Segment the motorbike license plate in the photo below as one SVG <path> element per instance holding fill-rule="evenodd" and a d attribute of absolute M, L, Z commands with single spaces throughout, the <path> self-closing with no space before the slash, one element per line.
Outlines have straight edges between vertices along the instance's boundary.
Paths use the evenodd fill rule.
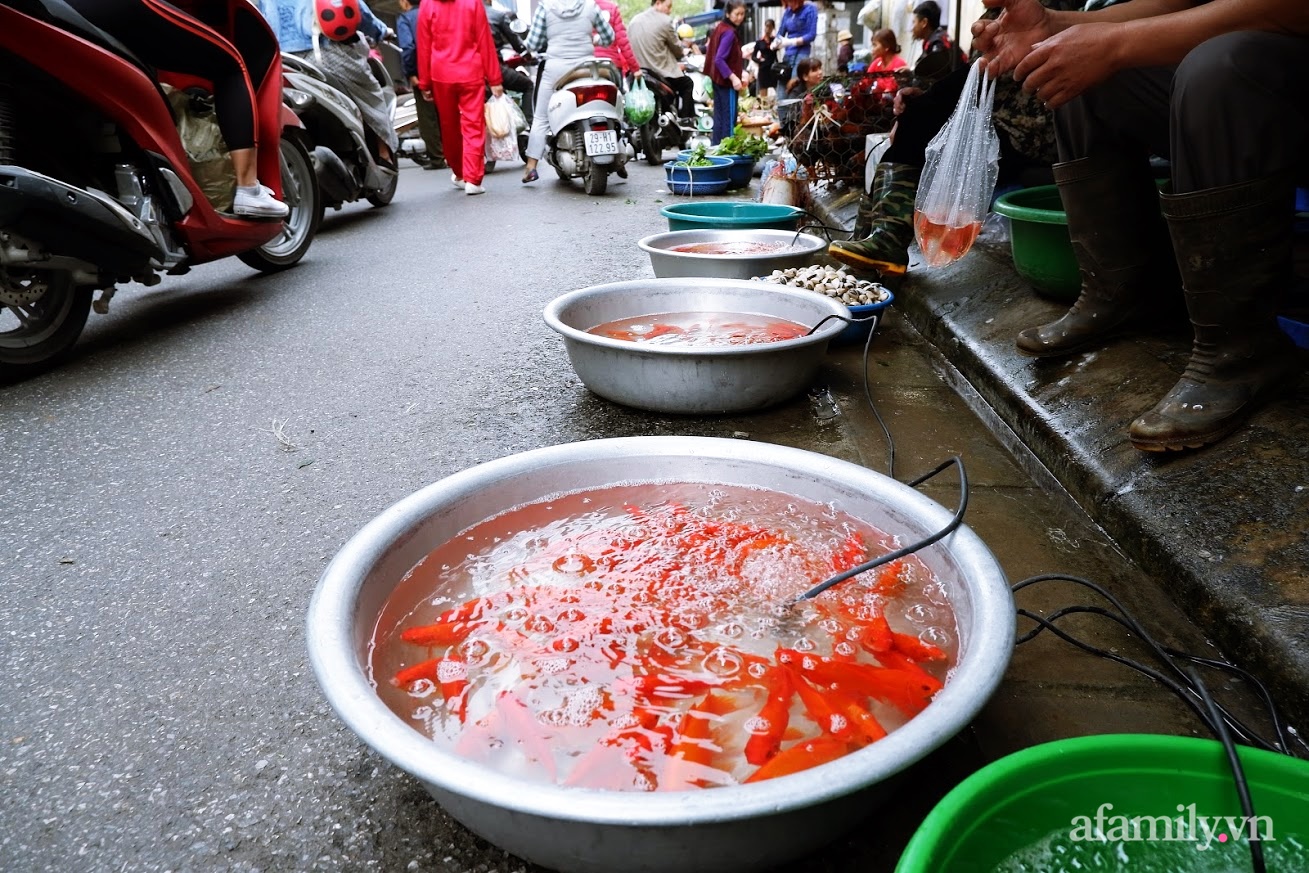
<path fill-rule="evenodd" d="M 612 129 L 602 131 L 584 131 L 584 146 L 587 156 L 610 155 L 618 154 L 618 146 L 616 134 Z"/>

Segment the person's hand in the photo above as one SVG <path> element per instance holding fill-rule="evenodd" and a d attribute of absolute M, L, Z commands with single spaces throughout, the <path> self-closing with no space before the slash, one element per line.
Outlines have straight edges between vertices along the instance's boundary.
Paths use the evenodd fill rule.
<path fill-rule="evenodd" d="M 741 78 L 734 74 L 730 78 L 731 86 L 734 91 L 740 91 L 743 87 L 743 82 Z"/>
<path fill-rule="evenodd" d="M 909 100 L 924 93 L 922 89 L 914 87 L 906 87 L 898 90 L 895 95 L 893 103 L 893 114 L 897 116 L 901 115 L 904 111 L 906 103 Z"/>
<path fill-rule="evenodd" d="M 993 20 L 979 20 L 972 25 L 971 32 L 973 36 L 972 47 L 981 53 L 987 62 L 987 72 L 993 78 L 1011 70 L 1031 51 L 1033 46 L 1054 34 L 1049 12 L 1035 0 L 983 0 L 985 7 L 1002 9 L 999 17 Z"/>
<path fill-rule="evenodd" d="M 1023 90 L 1033 94 L 1049 109 L 1055 109 L 1111 75 L 1124 65 L 1117 57 L 1117 49 L 1123 44 L 1117 26 L 1111 23 L 1098 24 L 1093 23 L 1073 26 L 1034 45 L 1029 53 L 1014 69 L 1014 78 L 1021 83 Z"/>
<path fill-rule="evenodd" d="M 388 27 L 383 37 L 383 41 L 394 43 L 398 42 L 398 36 L 395 30 Z"/>
<path fill-rule="evenodd" d="M 433 96 L 430 87 L 426 89 L 420 89 L 419 94 L 421 98 L 428 102 L 433 102 Z"/>
<path fill-rule="evenodd" d="M 492 85 L 490 90 L 494 98 L 500 98 L 504 96 L 504 89 L 502 85 Z"/>

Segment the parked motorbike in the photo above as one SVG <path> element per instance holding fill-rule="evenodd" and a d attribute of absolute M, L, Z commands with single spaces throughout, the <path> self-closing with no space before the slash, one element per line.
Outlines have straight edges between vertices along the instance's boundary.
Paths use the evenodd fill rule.
<path fill-rule="evenodd" d="M 88 23 L 61 0 L 6 0 L 0 7 L 0 380 L 9 381 L 45 371 L 70 352 L 85 324 L 97 288 L 96 311 L 104 313 L 119 282 L 159 283 L 163 274 L 185 274 L 191 266 L 232 255 L 264 273 L 285 269 L 301 260 L 313 240 L 321 203 L 312 163 L 302 142 L 300 121 L 282 102 L 280 66 L 276 60 L 256 93 L 257 176 L 291 207 L 284 221 L 244 218 L 220 211 L 205 194 L 215 190 L 210 177 L 203 186 L 188 154 L 161 83 L 189 92 L 209 85 L 182 73 L 158 71 L 157 79 L 113 37 Z M 228 25 L 276 43 L 261 14 L 245 0 L 228 0 Z"/>
<path fill-rule="evenodd" d="M 589 59 L 579 63 L 557 80 L 547 110 L 550 132 L 547 138 L 546 158 L 563 181 L 581 176 L 586 194 L 596 196 L 605 193 L 609 173 L 617 171 L 626 161 L 628 156 L 619 139 L 623 132 L 622 74 L 613 63 L 605 59 Z"/>
<path fill-rule="evenodd" d="M 660 166 L 663 162 L 663 152 L 667 149 L 678 151 L 686 148 L 691 137 L 695 132 L 694 123 L 679 117 L 679 97 L 663 75 L 650 68 L 643 68 L 643 74 L 647 85 L 655 95 L 655 112 L 653 117 L 637 128 L 634 145 L 638 146 L 651 166 Z"/>
<path fill-rule="evenodd" d="M 377 208 L 389 204 L 395 195 L 398 183 L 398 169 L 380 162 L 376 137 L 364 122 L 357 107 L 348 93 L 334 84 L 330 75 L 311 60 L 293 55 L 282 54 L 285 97 L 302 121 L 322 198 L 319 219 L 328 207 L 338 209 L 345 203 L 365 199 Z M 396 119 L 396 92 L 390 75 L 379 58 L 369 57 L 369 66 L 385 97 L 393 123 Z"/>

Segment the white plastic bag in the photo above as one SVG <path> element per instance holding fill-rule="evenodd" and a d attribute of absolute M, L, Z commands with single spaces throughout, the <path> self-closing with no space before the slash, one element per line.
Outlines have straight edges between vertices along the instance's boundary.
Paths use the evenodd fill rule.
<path fill-rule="evenodd" d="M 498 97 L 492 97 L 485 103 L 485 116 L 488 135 L 495 138 L 501 138 L 516 132 L 514 119 L 511 111 L 506 104 L 513 101 L 505 95 Z"/>
<path fill-rule="evenodd" d="M 486 140 L 485 157 L 486 161 L 511 161 L 519 158 L 519 154 L 516 134 L 512 132 L 506 136 L 500 137 L 490 136 L 489 131 Z"/>
<path fill-rule="evenodd" d="M 506 102 L 508 110 L 513 119 L 513 127 L 515 133 L 520 133 L 528 130 L 528 122 L 524 113 L 518 102 L 511 98 L 506 94 L 502 99 Z"/>
<path fill-rule="evenodd" d="M 960 258 L 971 248 L 986 217 L 998 174 L 999 142 L 991 118 L 996 80 L 986 78 L 982 62 L 972 65 L 955 111 L 948 122 L 929 143 L 915 201 L 915 236 L 928 266 L 943 266 Z"/>

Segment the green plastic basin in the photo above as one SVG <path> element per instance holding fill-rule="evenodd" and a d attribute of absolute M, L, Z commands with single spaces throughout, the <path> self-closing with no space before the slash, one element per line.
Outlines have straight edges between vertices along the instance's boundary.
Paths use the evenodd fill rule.
<path fill-rule="evenodd" d="M 788 205 L 759 203 L 744 201 L 704 201 L 663 206 L 659 212 L 667 219 L 670 231 L 710 229 L 763 229 L 796 230 L 802 211 Z"/>
<path fill-rule="evenodd" d="M 995 761 L 959 784 L 928 815 L 903 853 L 895 873 L 991 873 L 1008 857 L 1057 833 L 1065 849 L 1120 853 L 1135 860 L 1123 870 L 1185 872 L 1170 860 L 1197 852 L 1205 864 L 1192 869 L 1250 870 L 1249 848 L 1245 840 L 1229 837 L 1220 841 L 1212 830 L 1206 850 L 1199 850 L 1206 832 L 1198 819 L 1229 815 L 1240 822 L 1242 813 L 1224 748 L 1215 740 L 1144 734 L 1125 734 L 1077 738 L 1038 745 Z M 1292 858 L 1292 866 L 1268 866 L 1268 870 L 1309 870 L 1309 762 L 1242 746 L 1239 752 L 1250 788 L 1255 816 L 1269 818 L 1270 824 L 1258 823 L 1261 835 L 1274 837 L 1264 843 L 1265 857 Z M 1107 843 L 1070 842 L 1071 835 L 1082 826 L 1090 833 L 1101 810 Z M 1162 816 L 1172 819 L 1170 840 L 1166 838 Z M 1047 861 L 1027 869 L 1058 870 Z M 1134 831 L 1128 820 L 1138 818 Z"/>
<path fill-rule="evenodd" d="M 1013 190 L 999 197 L 992 207 L 994 211 L 1010 218 L 1012 254 L 1016 270 L 1042 295 L 1061 300 L 1075 300 L 1080 290 L 1080 274 L 1067 229 L 1067 221 L 1056 185 Z"/>

